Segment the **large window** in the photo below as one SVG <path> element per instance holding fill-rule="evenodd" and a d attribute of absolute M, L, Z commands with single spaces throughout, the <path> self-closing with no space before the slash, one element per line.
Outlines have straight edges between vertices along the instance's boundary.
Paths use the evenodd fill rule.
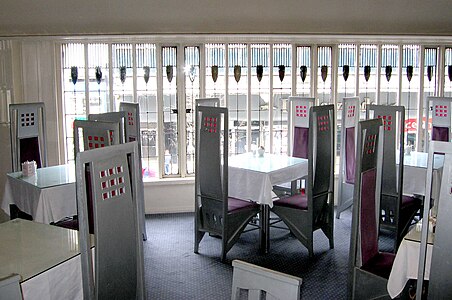
<path fill-rule="evenodd" d="M 423 128 L 428 123 L 425 119 L 425 105 L 428 96 L 452 96 L 452 47 L 448 45 L 426 45 L 407 43 L 354 41 L 323 44 L 321 40 L 301 41 L 293 40 L 272 42 L 254 37 L 252 42 L 244 42 L 244 37 L 237 38 L 239 42 L 231 42 L 231 36 L 221 43 L 217 37 L 212 44 L 198 41 L 196 37 L 186 38 L 187 44 L 156 37 L 150 42 L 141 38 L 130 37 L 126 39 L 116 38 L 99 41 L 94 40 L 67 42 L 61 45 L 61 80 L 66 161 L 74 160 L 72 122 L 77 118 L 86 118 L 91 113 L 99 113 L 118 110 L 120 102 L 138 102 L 140 106 L 142 159 L 144 178 L 186 177 L 194 174 L 195 139 L 194 120 L 195 102 L 196 98 L 215 97 L 220 98 L 220 105 L 229 108 L 229 130 L 230 155 L 243 153 L 263 146 L 266 152 L 288 153 L 289 96 L 296 95 L 316 98 L 316 104 L 340 104 L 342 97 L 360 96 L 363 110 L 366 104 L 375 103 L 390 105 L 404 105 L 406 109 L 406 143 L 419 150 L 423 149 Z M 338 134 L 336 142 L 340 141 L 340 111 L 337 115 Z"/>

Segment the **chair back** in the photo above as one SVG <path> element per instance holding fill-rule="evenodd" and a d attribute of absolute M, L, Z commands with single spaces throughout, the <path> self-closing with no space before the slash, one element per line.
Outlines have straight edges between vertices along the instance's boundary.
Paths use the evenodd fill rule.
<path fill-rule="evenodd" d="M 438 213 L 437 216 L 433 248 L 432 247 L 430 273 L 427 299 L 452 299 L 452 289 L 450 283 L 452 264 L 452 238 L 450 234 L 450 228 L 452 228 L 452 190 L 452 142 L 431 141 L 429 148 L 429 152 L 427 169 L 426 192 L 425 198 L 430 200 L 432 188 L 434 160 L 438 159 L 442 155 L 444 160 L 439 198 L 436 204 Z M 423 280 L 426 268 L 427 239 L 429 228 L 428 222 L 422 222 L 421 242 L 418 268 L 417 295 L 421 295 L 423 288 Z M 424 205 L 423 220 L 429 220 L 430 206 Z"/>
<path fill-rule="evenodd" d="M 10 274 L 12 275 L 2 278 L 0 278 L 0 300 L 22 300 L 22 295 L 20 285 L 20 275 L 16 274 Z"/>
<path fill-rule="evenodd" d="M 228 108 L 201 106 L 197 106 L 196 109 L 196 175 L 195 179 L 196 201 L 197 201 L 196 208 L 203 207 L 202 212 L 205 221 L 204 224 L 209 230 L 221 232 L 223 227 L 221 223 L 220 216 L 224 217 L 227 212 L 228 186 L 228 141 L 223 137 L 228 131 Z M 213 216 L 217 216 L 219 220 L 215 220 Z"/>
<path fill-rule="evenodd" d="M 101 121 L 81 120 L 74 120 L 74 147 L 75 155 L 81 151 L 91 150 L 94 149 L 101 148 L 115 144 L 119 144 L 120 139 L 119 136 L 120 126 L 118 122 L 105 122 Z M 82 140 L 83 144 L 80 144 Z"/>
<path fill-rule="evenodd" d="M 233 278 L 231 300 L 240 299 L 240 290 L 248 290 L 248 299 L 260 300 L 262 292 L 265 292 L 265 299 L 275 299 L 296 300 L 300 299 L 300 288 L 302 283 L 302 279 L 298 277 L 286 274 L 238 260 L 233 260 L 232 264 L 233 268 Z"/>
<path fill-rule="evenodd" d="M 88 116 L 88 120 L 94 121 L 111 122 L 115 122 L 119 124 L 119 142 L 115 142 L 112 144 L 118 144 L 126 142 L 126 138 L 127 134 L 126 129 L 126 114 L 123 110 L 118 112 L 111 112 L 96 114 L 89 114 Z"/>
<path fill-rule="evenodd" d="M 290 152 L 291 156 L 308 159 L 309 139 L 309 118 L 310 108 L 315 104 L 315 98 L 310 98 L 294 96 L 289 96 L 290 106 L 290 123 L 288 137 L 289 135 L 289 144 Z"/>
<path fill-rule="evenodd" d="M 141 156 L 142 158 L 141 138 L 140 119 L 140 107 L 139 103 L 125 102 L 121 102 L 119 106 L 119 110 L 125 113 L 125 122 L 124 126 L 125 142 L 131 142 L 136 141 L 138 142 L 138 146 L 140 170 L 143 170 L 142 165 Z M 143 240 L 147 240 L 147 236 L 145 223 L 144 208 L 144 186 L 142 186 L 140 190 L 141 194 L 139 198 L 142 201 L 139 201 L 140 209 L 144 214 L 140 216 L 141 220 L 143 235 Z"/>
<path fill-rule="evenodd" d="M 313 221 L 315 222 L 316 218 L 324 209 L 330 199 L 334 189 L 334 159 L 333 148 L 335 115 L 334 117 L 335 105 L 323 105 L 321 106 L 313 106 L 310 108 L 309 133 L 308 168 L 307 190 L 308 196 L 308 206 L 313 212 Z"/>
<path fill-rule="evenodd" d="M 426 149 L 428 149 L 428 145 L 430 141 L 444 141 L 448 142 L 451 141 L 451 122 L 452 116 L 451 112 L 452 104 L 452 97 L 436 97 L 428 96 L 427 99 L 426 111 L 425 114 L 428 121 L 431 117 L 432 128 L 431 131 L 431 135 L 429 138 L 429 126 L 425 126 L 425 141 Z"/>
<path fill-rule="evenodd" d="M 16 172 L 21 170 L 21 164 L 26 161 L 35 161 L 38 168 L 47 166 L 46 124 L 45 110 L 45 106 L 43 102 L 38 102 L 34 103 L 10 104 L 9 108 L 10 120 L 10 133 L 12 164 L 12 170 Z"/>
<path fill-rule="evenodd" d="M 138 217 L 141 212 L 137 197 L 142 177 L 139 167 L 138 146 L 137 141 L 78 153 L 76 159 L 76 181 L 79 224 L 79 238 L 82 266 L 82 274 L 84 299 L 144 299 L 144 284 L 143 247 L 141 239 L 142 232 L 139 224 Z M 87 184 L 92 186 L 92 198 L 94 217 L 95 251 L 95 276 L 93 273 L 89 229 L 87 199 Z"/>
<path fill-rule="evenodd" d="M 196 106 L 207 106 L 216 107 L 220 106 L 220 99 L 218 98 L 199 98 L 195 100 L 196 102 Z"/>

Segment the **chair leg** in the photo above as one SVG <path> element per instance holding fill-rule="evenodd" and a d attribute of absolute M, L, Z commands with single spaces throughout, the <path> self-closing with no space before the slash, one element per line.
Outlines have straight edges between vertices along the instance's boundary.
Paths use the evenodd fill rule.
<path fill-rule="evenodd" d="M 14 204 L 10 204 L 10 219 L 12 220 L 18 218 L 31 221 L 33 220 L 32 216 L 22 211 Z"/>
<path fill-rule="evenodd" d="M 194 249 L 194 253 L 198 254 L 199 247 L 199 243 L 200 243 L 205 233 L 206 232 L 198 231 L 200 230 L 196 230 L 195 233 L 195 240 Z"/>

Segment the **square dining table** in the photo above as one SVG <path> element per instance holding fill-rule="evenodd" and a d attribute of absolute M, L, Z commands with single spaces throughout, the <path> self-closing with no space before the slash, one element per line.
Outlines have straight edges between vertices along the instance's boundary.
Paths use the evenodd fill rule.
<path fill-rule="evenodd" d="M 0 224 L 0 239 L 2 243 L 0 250 L 0 278 L 13 274 L 19 274 L 23 300 L 44 299 L 54 300 L 65 299 L 83 299 L 81 267 L 80 255 L 77 231 L 21 219 L 16 219 Z M 90 241 L 94 241 L 92 235 Z"/>
<path fill-rule="evenodd" d="M 8 173 L 1 208 L 7 213 L 9 213 L 9 204 L 16 204 L 18 208 L 32 216 L 34 221 L 49 224 L 49 223 L 58 221 L 65 217 L 77 214 L 76 202 L 75 173 L 75 166 L 72 164 L 67 164 L 48 167 L 38 168 L 33 176 L 23 176 L 21 172 Z"/>
<path fill-rule="evenodd" d="M 228 158 L 228 192 L 230 197 L 253 201 L 261 205 L 261 211 L 259 215 L 260 233 L 260 248 L 263 252 L 267 253 L 269 249 L 269 211 L 272 206 L 276 195 L 273 192 L 273 186 L 289 182 L 304 177 L 308 174 L 308 160 L 289 156 L 282 154 L 274 154 L 266 153 L 262 156 L 256 155 L 252 153 L 242 153 L 244 154 L 235 155 Z"/>

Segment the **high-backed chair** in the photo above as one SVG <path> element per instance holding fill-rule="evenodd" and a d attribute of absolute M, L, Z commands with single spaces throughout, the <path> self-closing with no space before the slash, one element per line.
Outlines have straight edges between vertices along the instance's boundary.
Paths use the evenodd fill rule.
<path fill-rule="evenodd" d="M 310 111 L 309 129 L 308 170 L 306 193 L 298 193 L 273 202 L 274 205 L 272 211 L 281 218 L 295 236 L 308 250 L 310 256 L 313 256 L 313 234 L 315 230 L 321 229 L 329 240 L 330 248 L 334 248 L 333 226 L 334 210 L 333 191 L 334 193 L 334 154 L 333 150 L 334 130 L 334 113 L 335 105 L 311 106 Z"/>
<path fill-rule="evenodd" d="M 381 188 L 380 217 L 380 228 L 392 230 L 395 234 L 394 245 L 394 251 L 395 251 L 406 233 L 414 217 L 422 206 L 422 199 L 411 195 L 403 195 L 403 186 L 404 144 L 405 110 L 404 106 L 368 105 L 367 110 L 368 118 L 381 118 L 383 121 L 384 134 L 383 149 L 383 165 L 382 170 L 383 174 Z M 397 171 L 396 156 L 398 154 L 399 167 Z"/>
<path fill-rule="evenodd" d="M 199 98 L 195 100 L 196 102 L 196 106 L 209 106 L 216 107 L 220 106 L 220 99 L 218 98 Z"/>
<path fill-rule="evenodd" d="M 378 244 L 379 220 L 378 208 L 380 199 L 382 171 L 383 133 L 382 119 L 373 119 L 359 122 L 357 133 L 358 137 L 356 153 L 356 163 L 354 197 L 352 221 L 352 232 L 350 242 L 348 289 L 348 299 L 384 299 L 388 298 L 387 282 L 395 256 L 393 253 L 379 252 Z"/>
<path fill-rule="evenodd" d="M 427 98 L 427 102 L 425 114 L 428 121 L 431 118 L 432 125 L 431 134 L 429 134 L 429 126 L 425 126 L 425 149 L 428 149 L 428 145 L 430 141 L 445 141 L 449 142 L 452 138 L 451 129 L 451 122 L 452 116 L 451 112 L 452 104 L 452 97 L 435 97 L 429 96 Z"/>
<path fill-rule="evenodd" d="M 38 168 L 47 166 L 46 126 L 45 107 L 44 102 L 35 102 L 37 103 L 10 104 L 9 108 L 10 122 L 10 133 L 12 164 L 12 169 L 14 172 L 21 171 L 21 164 L 26 161 L 35 161 Z"/>
<path fill-rule="evenodd" d="M 452 299 L 452 289 L 450 283 L 452 264 L 452 240 L 450 232 L 450 228 L 452 228 L 452 161 L 452 142 L 431 141 L 428 159 L 426 189 L 426 199 L 431 199 L 431 190 L 432 184 L 434 159 L 439 159 L 438 155 L 443 155 L 444 161 L 439 199 L 435 205 L 437 205 L 437 216 L 434 241 L 431 257 L 430 272 L 427 299 Z M 416 295 L 421 295 L 423 290 L 423 284 L 427 246 L 427 237 L 429 229 L 428 222 L 422 222 L 420 253 L 419 257 Z M 424 205 L 423 216 L 423 220 L 429 220 L 429 207 Z"/>
<path fill-rule="evenodd" d="M 227 253 L 235 243 L 249 222 L 258 212 L 260 208 L 256 203 L 228 197 L 228 144 L 227 140 L 228 126 L 228 112 L 227 108 L 201 106 L 196 106 L 196 151 L 195 202 L 195 235 L 194 252 L 198 253 L 199 245 L 206 232 L 221 237 L 222 247 L 221 260 L 225 261 Z"/>
<path fill-rule="evenodd" d="M 20 285 L 20 275 L 16 274 L 10 274 L 12 275 L 6 277 L 0 278 L 0 300 L 23 300 Z"/>
<path fill-rule="evenodd" d="M 260 300 L 262 292 L 265 292 L 265 299 L 274 299 L 297 300 L 301 297 L 300 288 L 302 283 L 302 279 L 298 277 L 286 274 L 238 260 L 233 260 L 232 264 L 233 268 L 233 277 L 231 299 L 232 300 L 240 299 L 240 290 L 248 290 L 248 299 L 256 300 Z"/>
<path fill-rule="evenodd" d="M 108 122 L 84 120 L 74 120 L 74 152 L 76 157 L 79 152 L 101 148 L 105 148 L 115 144 L 121 140 L 119 137 L 119 122 Z M 78 216 L 69 216 L 52 224 L 61 227 L 75 230 L 79 230 L 79 221 Z M 90 232 L 94 232 L 93 210 L 89 210 L 90 215 L 89 220 L 91 221 Z M 88 186 L 88 193 L 91 193 L 91 186 Z M 92 208 L 92 202 L 87 205 Z M 87 200 L 91 200 L 90 196 Z M 80 143 L 82 139 L 83 144 Z"/>
<path fill-rule="evenodd" d="M 141 145 L 140 112 L 139 103 L 125 102 L 120 102 L 119 109 L 120 111 L 125 113 L 125 121 L 124 128 L 125 142 L 130 142 L 137 141 L 138 143 L 139 161 L 141 171 L 142 169 L 142 163 L 141 156 L 142 158 Z M 140 190 L 141 196 L 138 198 L 142 200 L 139 201 L 141 212 L 142 210 L 144 215 L 140 216 L 142 229 L 143 233 L 143 240 L 147 240 L 147 235 L 145 223 L 144 210 L 144 187 L 142 186 Z"/>
<path fill-rule="evenodd" d="M 336 214 L 337 219 L 339 219 L 341 213 L 353 204 L 353 192 L 355 175 L 356 143 L 357 136 L 356 133 L 360 116 L 360 101 L 359 97 L 349 97 L 347 98 L 343 98 L 342 107 L 342 119 L 340 158 L 338 188 L 338 202 Z"/>
<path fill-rule="evenodd" d="M 79 240 L 81 259 L 83 289 L 84 299 L 145 299 L 142 233 L 138 216 L 142 214 L 137 197 L 142 177 L 139 167 L 138 146 L 137 141 L 78 153 L 76 159 L 76 176 L 77 204 L 79 220 Z M 89 231 L 90 224 L 88 203 L 92 202 L 92 207 L 94 218 L 95 258 L 93 263 Z M 88 186 L 92 187 L 92 193 L 88 193 Z M 86 198 L 92 197 L 91 201 Z M 93 275 L 93 265 L 95 271 Z"/>
<path fill-rule="evenodd" d="M 118 112 L 111 112 L 96 114 L 89 114 L 88 116 L 88 120 L 93 121 L 114 122 L 119 123 L 119 142 L 114 142 L 114 144 L 118 144 L 123 143 L 126 141 L 127 132 L 126 123 L 126 114 L 123 110 Z"/>
<path fill-rule="evenodd" d="M 315 103 L 315 98 L 311 98 L 295 96 L 289 96 L 290 119 L 290 123 L 288 135 L 289 137 L 289 155 L 295 157 L 307 159 L 308 158 L 309 142 L 309 117 L 310 109 Z M 287 194 L 294 193 L 298 188 L 302 188 L 302 184 L 300 180 L 290 183 L 278 185 L 273 188 L 275 193 L 280 196 L 283 196 Z"/>

